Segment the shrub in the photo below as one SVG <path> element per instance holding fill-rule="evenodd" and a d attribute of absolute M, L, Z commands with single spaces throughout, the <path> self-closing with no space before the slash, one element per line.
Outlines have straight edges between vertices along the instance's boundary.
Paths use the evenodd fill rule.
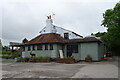
<path fill-rule="evenodd" d="M 25 57 L 21 57 L 21 59 L 28 59 Z"/>
<path fill-rule="evenodd" d="M 35 58 L 38 60 L 42 60 L 44 58 L 40 56 Z"/>
<path fill-rule="evenodd" d="M 31 62 L 49 62 L 50 61 L 50 57 L 45 57 L 40 56 L 36 57 L 32 57 L 28 60 Z"/>
<path fill-rule="evenodd" d="M 11 55 L 6 54 L 2 54 L 2 58 L 9 59 L 10 59 L 13 58 L 11 59 L 15 58 Z"/>
<path fill-rule="evenodd" d="M 21 56 L 20 61 L 25 62 L 26 62 L 30 59 L 26 57 L 22 57 Z"/>
<path fill-rule="evenodd" d="M 43 60 L 47 60 L 51 58 L 49 57 L 43 57 Z"/>
<path fill-rule="evenodd" d="M 87 58 L 91 58 L 91 55 L 89 54 L 86 55 Z"/>
<path fill-rule="evenodd" d="M 86 55 L 85 60 L 87 62 L 92 62 L 92 58 L 91 55 L 87 54 L 89 55 Z"/>
<path fill-rule="evenodd" d="M 57 56 L 57 58 L 60 58 L 60 56 Z"/>
<path fill-rule="evenodd" d="M 70 56 L 71 59 L 74 59 L 74 56 Z"/>
<path fill-rule="evenodd" d="M 49 60 L 51 58 L 49 57 L 45 57 L 40 56 L 36 57 L 32 57 L 29 59 L 34 60 Z"/>

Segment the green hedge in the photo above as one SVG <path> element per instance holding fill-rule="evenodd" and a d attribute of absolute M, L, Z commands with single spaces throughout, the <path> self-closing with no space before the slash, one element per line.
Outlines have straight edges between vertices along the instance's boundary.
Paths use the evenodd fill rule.
<path fill-rule="evenodd" d="M 47 60 L 51 58 L 49 57 L 45 57 L 40 56 L 36 57 L 32 57 L 29 59 L 38 60 Z"/>
<path fill-rule="evenodd" d="M 2 58 L 9 59 L 13 59 L 17 56 L 7 55 L 2 55 Z"/>

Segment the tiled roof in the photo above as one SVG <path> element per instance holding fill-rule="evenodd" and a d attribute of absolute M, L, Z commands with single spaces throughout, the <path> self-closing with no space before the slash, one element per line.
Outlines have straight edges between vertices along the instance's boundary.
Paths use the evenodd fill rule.
<path fill-rule="evenodd" d="M 24 44 L 33 44 L 46 43 L 62 43 L 64 40 L 65 39 L 58 34 L 53 33 L 49 33 L 47 34 L 42 34 L 27 42 Z"/>
<path fill-rule="evenodd" d="M 78 39 L 69 39 L 67 40 L 63 38 L 63 37 L 58 34 L 54 33 L 50 33 L 46 34 L 42 34 L 29 41 L 25 43 L 26 45 L 29 44 L 33 44 L 46 43 L 71 43 L 80 42 L 78 43 L 87 42 L 100 42 L 100 40 L 95 38 L 95 37 L 84 38 Z"/>
<path fill-rule="evenodd" d="M 95 38 L 96 37 L 90 37 L 88 38 L 76 39 L 65 40 L 64 43 L 73 43 L 77 42 L 81 43 L 86 42 L 102 42 L 100 40 Z"/>

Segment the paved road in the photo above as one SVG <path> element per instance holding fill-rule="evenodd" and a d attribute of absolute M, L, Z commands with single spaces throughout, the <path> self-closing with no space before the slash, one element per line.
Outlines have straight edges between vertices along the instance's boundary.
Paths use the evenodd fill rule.
<path fill-rule="evenodd" d="M 2 64 L 2 77 L 5 78 L 118 78 L 118 67 L 116 65 L 109 62 L 95 62 L 90 64 L 88 63 L 82 62 L 74 64 L 67 64 L 51 63 L 21 63 L 9 62 L 5 62 L 3 63 Z"/>
<path fill-rule="evenodd" d="M 37 78 L 42 78 L 49 77 L 47 78 L 51 77 L 49 78 L 54 77 L 61 77 L 65 78 L 73 76 L 79 69 L 80 68 L 84 67 L 86 65 L 81 65 L 65 64 L 49 63 L 4 63 L 2 68 L 3 72 L 3 77 L 7 77 L 12 78 L 12 77 L 17 78 L 22 78 L 20 77 L 27 78 L 25 77 L 30 78 L 30 77 Z"/>
<path fill-rule="evenodd" d="M 110 61 L 94 62 L 89 64 L 89 63 L 82 62 L 75 64 L 67 64 L 51 63 L 18 63 L 11 60 L 5 61 L 7 60 L 3 60 L 3 62 L 0 67 L 1 68 L 2 66 L 2 77 L 5 78 L 118 78 L 118 57 L 116 58 L 115 56 L 115 58 L 108 60 Z"/>
<path fill-rule="evenodd" d="M 118 68 L 114 65 L 108 64 L 104 64 L 100 65 L 102 64 L 96 64 L 98 65 L 94 64 L 93 65 L 89 65 L 84 67 L 85 68 L 79 69 L 79 71 L 72 77 L 75 78 L 118 78 Z"/>

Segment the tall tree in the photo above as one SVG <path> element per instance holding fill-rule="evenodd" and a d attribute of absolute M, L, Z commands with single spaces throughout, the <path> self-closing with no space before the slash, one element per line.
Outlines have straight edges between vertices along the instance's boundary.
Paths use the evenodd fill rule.
<path fill-rule="evenodd" d="M 93 35 L 97 37 L 101 37 L 105 35 L 107 33 L 105 32 L 98 32 L 94 34 L 92 32 L 91 35 Z"/>
<path fill-rule="evenodd" d="M 105 42 L 109 49 L 110 50 L 117 55 L 120 53 L 120 2 L 118 3 L 117 3 L 113 9 L 110 9 L 106 10 L 104 14 L 103 15 L 104 21 L 103 19 L 102 25 L 104 25 L 104 27 L 107 27 L 107 33 L 103 36 L 101 37 Z"/>
<path fill-rule="evenodd" d="M 23 39 L 22 43 L 25 43 L 29 41 L 25 38 L 26 39 Z"/>

